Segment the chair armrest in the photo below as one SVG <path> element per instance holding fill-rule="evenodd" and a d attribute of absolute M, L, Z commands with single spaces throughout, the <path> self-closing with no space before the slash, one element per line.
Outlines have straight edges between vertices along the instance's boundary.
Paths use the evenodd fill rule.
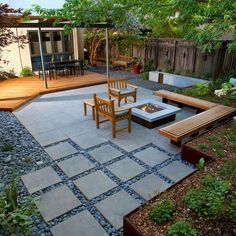
<path fill-rule="evenodd" d="M 115 92 L 120 93 L 121 91 L 119 89 L 111 88 L 110 86 L 109 90 Z"/>
<path fill-rule="evenodd" d="M 128 84 L 126 85 L 135 89 L 138 89 L 138 86 L 132 85 L 133 84 Z"/>
<path fill-rule="evenodd" d="M 120 112 L 121 111 L 131 110 L 133 107 L 119 107 L 116 111 Z"/>

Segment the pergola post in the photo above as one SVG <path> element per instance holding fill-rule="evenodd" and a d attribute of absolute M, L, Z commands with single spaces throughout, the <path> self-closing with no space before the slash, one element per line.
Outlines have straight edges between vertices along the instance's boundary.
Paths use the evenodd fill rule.
<path fill-rule="evenodd" d="M 42 42 L 42 34 L 41 27 L 39 27 L 38 30 L 39 47 L 40 51 L 41 63 L 42 72 L 45 88 L 47 89 L 48 87 L 46 75 L 46 73 L 44 61 L 43 51 Z"/>
<path fill-rule="evenodd" d="M 109 79 L 109 32 L 107 27 L 106 29 L 106 69 L 107 79 Z"/>

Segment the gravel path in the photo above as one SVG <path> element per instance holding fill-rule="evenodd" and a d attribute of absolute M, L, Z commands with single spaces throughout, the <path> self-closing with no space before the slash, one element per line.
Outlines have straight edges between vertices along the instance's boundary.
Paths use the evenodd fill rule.
<path fill-rule="evenodd" d="M 42 164 L 50 164 L 50 159 L 46 153 L 43 149 L 35 140 L 31 135 L 12 113 L 8 112 L 2 112 L 1 110 L 0 115 L 0 191 L 2 191 L 7 184 L 11 182 L 12 176 L 12 172 L 14 171 L 16 176 L 20 176 L 31 171 L 36 170 L 40 168 Z M 31 234 L 33 236 L 46 236 L 51 235 L 49 229 L 45 223 L 38 217 L 34 217 L 33 220 L 35 224 Z M 20 198 L 28 194 L 27 193 L 26 189 L 21 180 L 19 180 L 18 189 L 18 193 Z M 13 146 L 13 150 L 9 152 L 3 152 L 2 149 L 4 144 L 10 144 Z M 4 235 L 0 227 L 0 236 Z"/>

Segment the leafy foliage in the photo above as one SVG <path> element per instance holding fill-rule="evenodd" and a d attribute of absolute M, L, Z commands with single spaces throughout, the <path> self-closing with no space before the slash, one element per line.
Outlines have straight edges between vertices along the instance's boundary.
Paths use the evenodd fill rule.
<path fill-rule="evenodd" d="M 201 144 L 198 144 L 198 148 L 202 151 L 207 151 L 205 150 L 209 149 L 208 145 L 203 143 L 199 143 Z"/>
<path fill-rule="evenodd" d="M 167 235 L 170 236 L 197 236 L 198 234 L 197 230 L 193 228 L 192 229 L 191 223 L 185 220 L 180 220 L 170 226 L 168 229 Z"/>
<path fill-rule="evenodd" d="M 236 160 L 231 160 L 233 161 L 228 162 L 225 167 L 221 170 L 221 174 L 224 176 L 229 176 L 235 174 L 236 174 Z"/>
<path fill-rule="evenodd" d="M 198 82 L 200 83 L 196 83 L 194 87 L 194 89 L 197 95 L 201 96 L 204 95 L 208 94 L 209 90 L 207 85 L 204 83 Z"/>
<path fill-rule="evenodd" d="M 144 66 L 144 72 L 147 72 L 152 71 L 156 69 L 153 63 L 153 60 L 151 59 L 149 59 L 145 61 Z"/>
<path fill-rule="evenodd" d="M 33 75 L 33 73 L 30 67 L 24 67 L 21 72 L 20 75 L 24 77 L 31 76 Z"/>
<path fill-rule="evenodd" d="M 24 48 L 25 44 L 28 43 L 27 37 L 25 35 L 21 35 L 17 36 L 11 29 L 6 27 L 1 27 L 3 28 L 0 28 L 0 62 L 7 63 L 9 62 L 5 60 L 2 58 L 2 54 L 5 46 L 6 47 L 10 45 L 10 44 L 18 42 L 19 43 L 19 47 Z M 5 14 L 18 13 L 22 13 L 22 9 L 15 9 L 11 8 L 6 4 L 0 3 L 0 21 L 1 23 L 7 25 L 5 26 L 13 25 L 13 23 L 9 21 L 5 21 L 7 20 L 1 16 L 4 16 Z"/>
<path fill-rule="evenodd" d="M 220 1 L 222 0 L 208 0 L 204 1 L 192 0 L 193 1 L 185 0 L 173 0 L 174 5 L 176 9 L 181 9 L 180 14 L 178 18 L 178 24 L 186 39 L 193 40 L 204 52 L 206 51 L 211 52 L 215 48 L 219 48 L 222 42 L 218 41 L 225 33 L 233 33 L 232 27 L 235 23 L 234 16 L 235 18 L 235 8 L 236 6 L 234 1 L 228 0 Z M 234 33 L 233 37 L 233 41 L 229 45 L 230 49 L 235 50 L 236 48 L 236 36 Z"/>
<path fill-rule="evenodd" d="M 204 158 L 200 158 L 198 163 L 196 164 L 197 168 L 201 170 L 204 169 L 205 163 L 205 162 Z"/>
<path fill-rule="evenodd" d="M 82 0 L 66 0 L 62 8 L 60 9 L 51 9 L 45 10 L 38 5 L 34 5 L 33 10 L 40 15 L 47 18 L 54 16 L 61 18 L 65 18 L 71 21 L 73 25 L 64 27 L 66 30 L 70 30 L 72 26 L 77 26 L 83 24 L 90 24 L 98 22 L 112 22 L 114 25 L 119 26 L 129 22 L 130 15 L 132 15 L 134 20 L 138 19 L 141 24 L 140 25 L 153 29 L 153 34 L 159 37 L 183 37 L 189 40 L 193 40 L 201 50 L 211 52 L 214 48 L 218 48 L 222 45 L 219 40 L 223 34 L 233 32 L 232 30 L 235 24 L 235 3 L 231 0 L 227 0 L 223 1 L 219 0 L 212 1 L 212 0 L 201 1 L 195 0 L 190 1 L 188 0 L 151 0 L 147 2 L 142 0 L 125 1 L 123 0 L 112 0 L 94 1 L 90 0 L 86 1 Z M 229 45 L 230 49 L 236 50 L 236 34 L 234 34 L 232 42 Z"/>
<path fill-rule="evenodd" d="M 7 187 L 5 190 L 5 192 L 1 193 L 0 198 L 0 226 L 3 227 L 4 231 L 5 231 L 6 235 L 17 235 L 21 234 L 25 235 L 29 235 L 30 231 L 30 227 L 33 223 L 31 219 L 33 215 L 37 214 L 37 212 L 35 208 L 34 202 L 31 197 L 25 197 L 22 202 L 19 202 L 18 198 L 17 187 L 17 182 L 15 177 L 13 173 L 11 186 Z"/>
<path fill-rule="evenodd" d="M 230 212 L 229 210 L 230 216 L 236 223 L 236 199 L 233 199 L 230 206 Z"/>
<path fill-rule="evenodd" d="M 201 215 L 206 216 L 213 219 L 218 218 L 220 218 L 223 214 L 225 210 L 224 206 L 225 196 L 226 194 L 229 190 L 230 185 L 228 181 L 220 179 L 219 177 L 209 176 L 207 176 L 203 179 L 202 184 L 202 188 L 198 189 L 190 189 L 187 193 L 185 197 L 185 202 L 190 209 Z"/>
<path fill-rule="evenodd" d="M 175 208 L 174 203 L 172 201 L 168 200 L 165 200 L 160 203 L 156 204 L 152 210 L 151 210 L 150 214 L 150 218 L 159 224 L 162 224 L 169 220 L 172 216 L 174 212 Z"/>
<path fill-rule="evenodd" d="M 13 150 L 13 146 L 11 144 L 7 143 L 5 143 L 2 148 L 2 151 L 5 152 L 9 152 Z"/>

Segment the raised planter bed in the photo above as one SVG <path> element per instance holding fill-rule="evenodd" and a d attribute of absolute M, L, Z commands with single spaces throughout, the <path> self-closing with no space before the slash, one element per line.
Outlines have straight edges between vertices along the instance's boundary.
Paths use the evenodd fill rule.
<path fill-rule="evenodd" d="M 214 160 L 215 159 L 211 156 L 203 152 L 189 146 L 187 144 L 183 144 L 181 147 L 181 157 L 182 159 L 187 161 L 192 164 L 195 165 L 198 163 L 201 158 L 204 158 L 205 162 L 206 163 L 207 163 Z"/>
<path fill-rule="evenodd" d="M 134 214 L 141 210 L 142 210 L 143 207 L 152 203 L 156 197 L 154 197 L 154 198 L 150 200 L 143 205 L 138 207 L 125 216 L 124 215 L 123 222 L 124 236 L 146 236 L 148 235 L 144 235 L 132 222 L 129 218 Z M 159 195 L 162 195 L 170 190 L 175 188 L 183 182 L 183 181 L 191 176 L 192 176 L 198 171 L 196 170 L 187 176 L 177 183 L 168 188 L 165 192 L 164 192 Z"/>
<path fill-rule="evenodd" d="M 198 236 L 236 235 L 236 223 L 225 216 L 219 220 L 211 220 L 205 217 L 201 217 L 192 211 L 189 210 L 183 200 L 189 189 L 199 187 L 204 175 L 215 175 L 223 177 L 222 172 L 225 168 L 225 164 L 231 165 L 232 161 L 236 161 L 235 141 L 232 141 L 227 135 L 226 131 L 230 131 L 232 135 L 236 135 L 236 129 L 228 123 L 227 123 L 196 138 L 183 146 L 183 158 L 186 159 L 190 158 L 192 163 L 196 164 L 201 157 L 205 158 L 206 164 L 205 168 L 202 170 L 196 171 L 169 188 L 167 191 L 158 195 L 143 205 L 135 209 L 124 217 L 124 236 L 166 236 L 166 233 L 169 226 L 181 219 L 191 219 L 193 227 L 199 232 Z M 174 202 L 176 207 L 176 211 L 170 221 L 162 225 L 159 225 L 149 218 L 149 214 L 154 205 L 159 202 L 167 198 L 166 196 Z M 214 136 L 219 138 L 218 144 L 222 144 L 223 148 L 224 156 L 219 157 L 214 149 L 211 145 Z M 231 175 L 227 176 L 227 180 L 231 182 L 231 196 L 236 187 L 236 180 L 235 182 L 236 170 Z M 209 148 L 203 151 L 199 151 L 199 144 L 203 144 L 207 144 Z"/>

